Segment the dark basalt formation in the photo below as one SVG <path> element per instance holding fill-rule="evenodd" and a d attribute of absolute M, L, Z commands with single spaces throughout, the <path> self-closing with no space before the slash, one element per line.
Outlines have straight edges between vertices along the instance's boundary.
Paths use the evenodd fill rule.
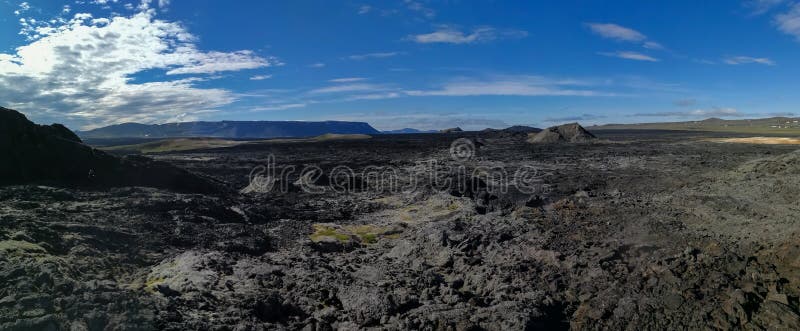
<path fill-rule="evenodd" d="M 538 133 L 542 131 L 542 129 L 532 127 L 528 126 L 517 125 L 502 129 L 496 129 L 488 128 L 480 131 L 483 134 L 499 138 L 503 137 L 516 138 L 526 137 L 530 134 Z"/>
<path fill-rule="evenodd" d="M 547 143 L 570 142 L 583 142 L 595 139 L 597 138 L 577 123 L 572 123 L 548 128 L 536 134 L 529 134 L 529 142 L 534 143 Z"/>
<path fill-rule="evenodd" d="M 533 127 L 520 125 L 515 125 L 517 126 L 512 126 L 501 130 L 499 130 L 503 132 L 518 133 L 537 133 L 542 131 L 542 129 L 537 128 Z"/>
<path fill-rule="evenodd" d="M 322 122 L 278 121 L 223 121 L 219 122 L 193 122 L 158 124 L 151 125 L 135 123 L 128 123 L 110 126 L 77 133 L 85 139 L 134 138 L 159 138 L 192 137 L 237 138 L 265 138 L 288 137 L 312 137 L 327 134 L 377 134 L 381 133 L 366 123 L 358 122 L 327 121 Z"/>
<path fill-rule="evenodd" d="M 440 133 L 454 133 L 463 132 L 463 131 L 460 127 L 457 127 L 453 128 L 449 128 L 441 130 Z"/>
<path fill-rule="evenodd" d="M 209 193 L 219 190 L 218 186 L 210 181 L 164 162 L 153 161 L 147 158 L 134 156 L 118 158 L 83 144 L 80 138 L 61 124 L 45 125 L 37 125 L 30 121 L 22 114 L 16 111 L 0 107 L 0 153 L 4 162 L 0 162 L 0 185 L 35 183 L 85 187 L 144 186 L 170 189 L 182 191 Z"/>

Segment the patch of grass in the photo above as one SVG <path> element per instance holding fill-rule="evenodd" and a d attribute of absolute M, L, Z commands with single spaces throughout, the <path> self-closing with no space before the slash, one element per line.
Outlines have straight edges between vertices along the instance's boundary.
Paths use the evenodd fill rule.
<path fill-rule="evenodd" d="M 337 232 L 337 229 L 327 226 L 317 224 L 313 225 L 315 232 L 310 235 L 310 239 L 315 242 L 323 241 L 326 238 L 333 238 L 340 242 L 345 242 L 349 241 L 351 237 L 344 233 Z"/>
<path fill-rule="evenodd" d="M 4 253 L 10 253 L 14 252 L 19 253 L 24 253 L 45 254 L 47 253 L 46 249 L 36 244 L 24 241 L 12 240 L 8 240 L 4 241 L 0 241 L 0 250 Z"/>
<path fill-rule="evenodd" d="M 155 291 L 155 287 L 165 282 L 166 278 L 162 277 L 159 277 L 155 278 L 148 278 L 145 283 L 145 289 L 149 291 Z"/>
<path fill-rule="evenodd" d="M 361 225 L 357 226 L 353 226 L 350 230 L 357 236 L 361 239 L 362 243 L 371 244 L 377 242 L 378 236 L 386 232 L 386 229 L 370 225 Z"/>
<path fill-rule="evenodd" d="M 206 149 L 230 147 L 242 144 L 247 142 L 221 139 L 207 138 L 177 138 L 173 139 L 168 139 L 132 145 L 102 147 L 100 148 L 107 151 L 138 152 L 143 154 L 187 151 L 201 149 Z"/>
<path fill-rule="evenodd" d="M 401 235 L 400 233 L 395 233 L 393 234 L 385 235 L 382 237 L 389 239 L 399 239 Z"/>
<path fill-rule="evenodd" d="M 369 244 L 371 244 L 377 242 L 378 237 L 377 234 L 367 233 L 365 234 L 359 235 L 359 236 L 361 239 L 362 243 Z"/>
<path fill-rule="evenodd" d="M 310 234 L 310 239 L 315 242 L 319 242 L 327 238 L 333 238 L 340 242 L 347 242 L 356 237 L 360 240 L 362 244 L 375 244 L 381 237 L 390 237 L 383 235 L 390 230 L 389 228 L 370 225 L 360 225 L 344 226 L 337 228 L 320 224 L 314 224 L 314 233 Z M 393 235 L 392 236 L 397 237 L 397 235 Z"/>

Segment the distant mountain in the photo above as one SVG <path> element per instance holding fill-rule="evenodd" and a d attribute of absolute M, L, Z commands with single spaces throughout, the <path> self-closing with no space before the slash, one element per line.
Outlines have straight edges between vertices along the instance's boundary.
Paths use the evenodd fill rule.
<path fill-rule="evenodd" d="M 403 129 L 383 131 L 382 132 L 382 133 L 387 134 L 408 134 L 427 133 L 436 133 L 439 131 L 435 130 L 421 130 L 410 128 L 405 128 Z"/>
<path fill-rule="evenodd" d="M 780 117 L 770 117 L 772 118 L 752 119 L 744 119 L 728 120 L 717 118 L 709 118 L 704 120 L 675 122 L 647 123 L 625 124 L 610 124 L 588 127 L 588 129 L 593 131 L 606 130 L 630 130 L 634 129 L 645 130 L 675 130 L 698 131 L 732 132 L 762 134 L 769 134 L 773 133 L 778 134 L 795 134 L 800 133 L 800 118 Z"/>
<path fill-rule="evenodd" d="M 188 122 L 146 125 L 148 124 L 131 123 L 119 124 L 87 131 L 77 131 L 78 136 L 87 139 L 129 138 L 168 138 L 191 137 L 238 138 L 266 138 L 289 137 L 311 137 L 326 134 L 377 134 L 381 133 L 365 122 L 348 122 L 336 121 L 314 122 L 292 121 L 223 121 L 219 122 Z"/>

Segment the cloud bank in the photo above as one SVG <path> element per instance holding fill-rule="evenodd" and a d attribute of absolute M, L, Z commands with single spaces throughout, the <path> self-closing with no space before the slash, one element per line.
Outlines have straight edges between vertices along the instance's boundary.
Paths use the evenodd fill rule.
<path fill-rule="evenodd" d="M 58 121 L 82 128 L 94 127 L 124 122 L 156 122 L 180 119 L 190 120 L 236 101 L 236 96 L 229 90 L 197 87 L 197 83 L 210 79 L 209 74 L 267 67 L 280 64 L 276 59 L 262 57 L 249 50 L 230 52 L 201 51 L 196 45 L 197 38 L 186 30 L 181 24 L 157 19 L 154 9 L 147 9 L 127 17 L 93 18 L 91 14 L 77 13 L 70 19 L 61 18 L 47 21 L 21 18 L 22 32 L 31 40 L 29 44 L 19 47 L 11 54 L 0 53 L 0 100 L 40 121 Z M 164 78 L 159 81 L 137 82 L 137 75 L 155 70 L 164 72 Z"/>

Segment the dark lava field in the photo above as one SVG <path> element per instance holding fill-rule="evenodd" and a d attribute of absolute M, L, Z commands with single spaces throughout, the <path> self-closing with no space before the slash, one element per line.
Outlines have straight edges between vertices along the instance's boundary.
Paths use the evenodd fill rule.
<path fill-rule="evenodd" d="M 0 330 L 498 330 L 799 329 L 800 284 L 800 155 L 795 146 L 734 144 L 704 141 L 713 134 L 666 131 L 596 131 L 597 140 L 578 143 L 530 144 L 525 134 L 498 132 L 375 136 L 359 140 L 259 143 L 212 150 L 157 154 L 153 158 L 211 178 L 226 188 L 220 192 L 203 194 L 142 187 L 95 189 L 37 185 L 0 186 Z M 377 169 L 391 169 L 372 179 L 359 175 Z M 334 176 L 335 169 L 352 169 L 353 177 Z M 485 175 L 485 169 L 502 169 L 507 176 Z"/>

